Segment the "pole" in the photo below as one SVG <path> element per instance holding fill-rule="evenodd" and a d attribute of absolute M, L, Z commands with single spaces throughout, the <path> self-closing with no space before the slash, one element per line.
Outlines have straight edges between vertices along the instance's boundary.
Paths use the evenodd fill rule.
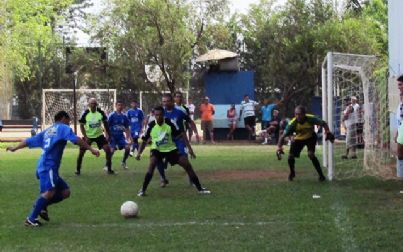
<path fill-rule="evenodd" d="M 333 116 L 333 54 L 332 52 L 328 52 L 327 57 L 327 98 L 328 106 L 327 104 L 328 116 L 328 122 L 329 130 L 334 133 Z M 334 161 L 333 144 L 329 143 L 328 146 L 328 178 L 331 182 L 333 180 L 334 172 Z"/>
<path fill-rule="evenodd" d="M 73 111 L 74 129 L 74 133 L 77 134 L 77 114 L 76 97 L 76 88 L 78 72 L 77 71 L 73 73 Z"/>

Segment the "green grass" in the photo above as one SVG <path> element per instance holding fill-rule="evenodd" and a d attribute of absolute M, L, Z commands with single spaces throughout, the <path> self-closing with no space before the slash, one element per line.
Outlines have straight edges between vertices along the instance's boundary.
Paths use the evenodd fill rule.
<path fill-rule="evenodd" d="M 61 169 L 61 174 L 71 187 L 72 197 L 49 208 L 51 221 L 38 229 L 25 228 L 22 222 L 30 210 L 38 192 L 38 182 L 35 178 L 35 164 L 41 150 L 21 150 L 15 153 L 7 153 L 0 148 L 0 251 L 264 251 L 401 251 L 403 247 L 401 240 L 403 236 L 403 194 L 398 193 L 403 189 L 401 181 L 384 181 L 368 177 L 321 183 L 317 182 L 317 176 L 305 154 L 297 162 L 297 178 L 292 184 L 286 180 L 288 170 L 286 160 L 276 161 L 274 147 L 252 146 L 218 146 L 194 146 L 198 158 L 192 162 L 203 184 L 213 191 L 213 195 L 201 196 L 190 186 L 183 170 L 177 166 L 168 168 L 167 173 L 171 182 L 167 188 L 160 188 L 156 175 L 150 185 L 147 197 L 140 198 L 135 195 L 142 183 L 148 159 L 146 154 L 140 162 L 133 159 L 128 160 L 129 171 L 119 170 L 121 151 L 114 158 L 115 169 L 120 173 L 116 176 L 106 176 L 102 170 L 104 160 L 103 156 L 97 159 L 87 155 L 84 160 L 82 176 L 73 176 L 78 149 L 69 146 L 65 152 Z M 140 214 L 138 218 L 126 220 L 119 215 L 120 204 L 127 200 L 134 200 L 139 204 Z M 269 172 L 274 176 L 242 177 L 243 173 L 256 171 Z M 319 194 L 321 199 L 313 199 L 312 194 Z"/>

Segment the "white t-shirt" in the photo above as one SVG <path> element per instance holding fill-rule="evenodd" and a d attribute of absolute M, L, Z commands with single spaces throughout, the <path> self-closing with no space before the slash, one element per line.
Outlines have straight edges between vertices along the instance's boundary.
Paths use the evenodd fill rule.
<path fill-rule="evenodd" d="M 360 123 L 360 105 L 356 103 L 357 104 L 352 105 L 353 107 L 353 112 L 351 112 L 349 116 L 349 120 L 351 120 L 351 123 L 356 123 L 354 124 Z"/>
<path fill-rule="evenodd" d="M 193 121 L 194 119 L 195 105 L 193 104 L 187 104 L 187 106 L 189 110 L 190 114 L 190 117 Z"/>
<path fill-rule="evenodd" d="M 398 106 L 397 105 L 396 114 L 396 118 L 399 126 L 400 126 L 403 120 L 403 102 L 400 102 Z"/>
<path fill-rule="evenodd" d="M 246 117 L 255 116 L 255 106 L 259 105 L 258 104 L 256 101 L 250 100 L 248 102 L 242 101 L 241 104 L 241 110 L 244 118 Z"/>

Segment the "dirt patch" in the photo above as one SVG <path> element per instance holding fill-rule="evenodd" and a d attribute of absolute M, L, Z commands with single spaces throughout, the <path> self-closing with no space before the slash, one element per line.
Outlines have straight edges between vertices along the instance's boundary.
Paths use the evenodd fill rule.
<path fill-rule="evenodd" d="M 263 179 L 272 178 L 278 179 L 279 178 L 284 179 L 282 178 L 287 179 L 288 175 L 288 172 L 278 171 L 274 171 L 270 170 L 266 171 L 258 170 L 252 171 L 254 170 L 233 170 L 229 171 L 218 171 L 207 174 L 206 174 L 202 177 L 207 177 L 208 179 L 215 180 L 221 180 L 219 181 L 226 180 L 259 180 Z"/>

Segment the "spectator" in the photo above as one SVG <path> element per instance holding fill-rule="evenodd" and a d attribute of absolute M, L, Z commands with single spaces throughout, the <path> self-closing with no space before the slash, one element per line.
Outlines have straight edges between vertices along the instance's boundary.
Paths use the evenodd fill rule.
<path fill-rule="evenodd" d="M 215 110 L 213 104 L 209 103 L 209 99 L 206 95 L 206 97 L 204 97 L 203 102 L 200 106 L 201 120 L 201 127 L 203 131 L 203 143 L 205 143 L 207 138 L 207 131 L 209 134 L 211 143 L 214 144 L 213 122 L 213 115 L 215 114 Z"/>
<path fill-rule="evenodd" d="M 396 133 L 394 138 L 396 143 L 397 143 L 397 155 L 398 157 L 396 171 L 397 169 L 397 177 L 403 177 L 403 75 L 402 75 L 397 79 L 397 83 L 400 94 L 400 102 L 397 108 L 396 114 L 398 125 L 398 129 Z"/>
<path fill-rule="evenodd" d="M 267 128 L 266 127 L 266 131 L 269 136 L 273 135 L 274 137 L 274 143 L 277 144 L 278 142 L 279 137 L 280 133 L 281 118 L 279 116 L 279 111 L 277 110 L 273 110 L 272 113 L 272 117 Z"/>
<path fill-rule="evenodd" d="M 189 109 L 189 115 L 191 120 L 194 121 L 195 105 L 193 103 L 192 98 L 188 98 L 187 108 Z M 193 133 L 193 132 L 192 128 L 188 125 L 186 127 L 188 135 L 189 142 L 190 141 L 191 141 Z"/>
<path fill-rule="evenodd" d="M 255 109 L 258 104 L 256 101 L 250 100 L 248 95 L 244 95 L 244 100 L 241 102 L 241 106 L 239 120 L 241 120 L 243 112 L 244 114 L 244 121 L 245 127 L 249 132 L 248 139 L 250 140 L 256 135 L 255 130 L 256 119 L 255 114 Z"/>
<path fill-rule="evenodd" d="M 234 140 L 234 132 L 236 128 L 237 118 L 237 114 L 235 106 L 235 104 L 231 104 L 229 109 L 227 111 L 227 115 L 229 130 L 229 134 L 228 132 L 227 139 L 230 140 Z"/>
<path fill-rule="evenodd" d="M 268 144 L 268 130 L 267 132 L 271 119 L 272 121 L 272 116 L 273 110 L 276 106 L 276 104 L 274 103 L 269 103 L 269 99 L 264 99 L 264 103 L 260 110 L 262 116 L 261 121 L 261 129 L 263 130 L 264 134 L 264 142 L 263 140 L 262 144 Z"/>
<path fill-rule="evenodd" d="M 357 136 L 357 125 L 355 122 L 355 118 L 356 114 L 354 110 L 355 110 L 353 103 L 352 102 L 347 105 L 345 110 L 343 112 L 343 116 L 342 120 L 346 131 L 346 151 L 345 155 L 342 155 L 342 159 L 348 159 L 349 154 L 351 155 L 351 159 L 355 159 L 357 158 L 356 154 Z M 351 101 L 353 101 L 353 97 L 351 97 Z M 357 104 L 358 105 L 358 109 L 359 109 L 359 105 Z"/>

